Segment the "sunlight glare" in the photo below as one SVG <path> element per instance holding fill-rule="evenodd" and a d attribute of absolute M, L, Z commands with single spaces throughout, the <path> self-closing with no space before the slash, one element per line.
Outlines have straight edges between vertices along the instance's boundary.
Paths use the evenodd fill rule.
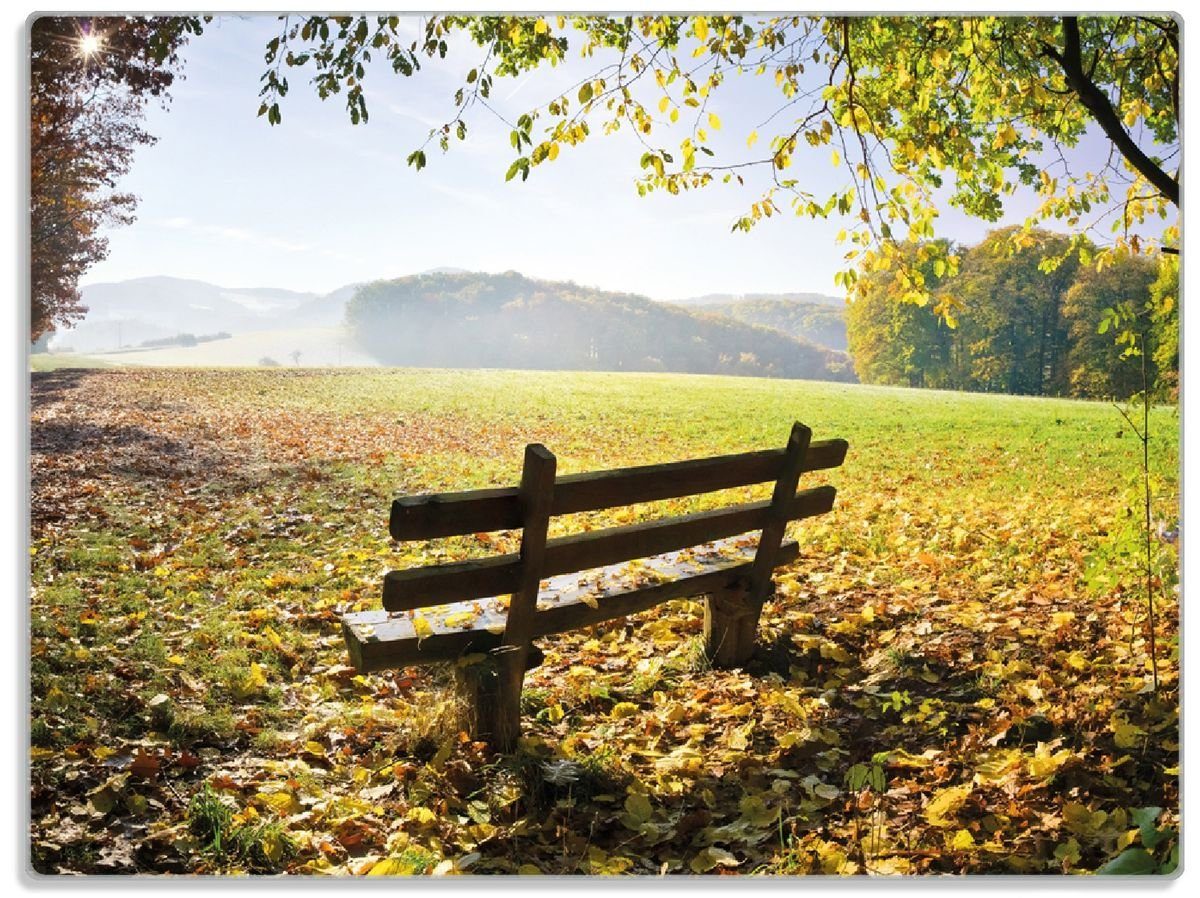
<path fill-rule="evenodd" d="M 80 37 L 79 50 L 81 55 L 86 56 L 91 56 L 99 52 L 101 45 L 101 40 L 96 34 L 86 34 Z"/>

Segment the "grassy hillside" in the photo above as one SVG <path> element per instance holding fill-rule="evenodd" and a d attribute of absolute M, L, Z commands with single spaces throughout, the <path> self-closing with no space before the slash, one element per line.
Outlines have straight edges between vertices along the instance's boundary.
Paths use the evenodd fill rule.
<path fill-rule="evenodd" d="M 97 368 L 110 367 L 111 363 L 99 358 L 79 355 L 58 353 L 38 353 L 30 355 L 30 370 L 35 372 L 42 371 L 52 371 L 64 368 Z"/>
<path fill-rule="evenodd" d="M 167 367 L 174 366 L 197 367 L 254 367 L 273 362 L 280 366 L 358 367 L 376 365 L 375 359 L 363 352 L 342 327 L 309 327 L 247 333 L 192 346 L 176 346 L 95 354 L 93 358 L 116 365 Z"/>
<path fill-rule="evenodd" d="M 521 873 L 1054 873 L 1097 869 L 1133 839 L 1165 858 L 1178 822 L 1178 602 L 1167 586 L 1158 602 L 1160 695 L 1150 697 L 1146 629 L 1135 584 L 1097 580 L 1096 564 L 1124 523 L 1138 446 L 1107 404 L 749 378 L 566 372 L 108 369 L 34 374 L 31 428 L 31 819 L 35 869 L 72 872 Z M 539 440 L 558 455 L 560 473 L 780 446 L 793 419 L 851 444 L 844 468 L 802 480 L 838 486 L 834 513 L 790 528 L 803 554 L 777 576 L 777 593 L 763 611 L 760 653 L 744 671 L 710 670 L 701 653 L 702 603 L 681 600 L 627 620 L 541 641 L 547 660 L 526 678 L 523 748 L 502 759 L 462 736 L 448 667 L 360 676 L 346 666 L 339 614 L 378 605 L 383 570 L 516 550 L 511 532 L 396 545 L 386 535 L 388 503 L 395 494 L 516 484 L 524 444 Z M 556 521 L 551 535 L 759 497 L 764 486 Z M 1157 512 L 1172 523 L 1180 436 L 1174 411 L 1155 413 L 1153 459 L 1163 482 Z"/>
<path fill-rule="evenodd" d="M 854 380 L 845 356 L 805 341 L 724 318 L 706 316 L 637 296 L 605 292 L 568 283 L 536 281 L 512 272 L 503 275 L 435 273 L 362 286 L 347 306 L 347 322 L 359 343 L 385 365 L 713 373 L 833 380 Z"/>

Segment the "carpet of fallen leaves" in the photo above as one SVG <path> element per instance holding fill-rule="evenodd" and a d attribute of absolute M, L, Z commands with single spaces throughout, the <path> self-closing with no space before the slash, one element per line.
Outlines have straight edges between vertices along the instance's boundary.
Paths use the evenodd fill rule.
<path fill-rule="evenodd" d="M 1136 584 L 1086 591 L 1085 566 L 1123 512 L 1135 448 L 1104 405 L 714 378 L 439 372 L 145 371 L 56 371 L 33 375 L 31 435 L 31 863 L 38 873 L 553 874 L 751 874 L 1068 873 L 1098 870 L 1166 871 L 1178 840 L 1178 661 L 1176 596 L 1165 588 L 1157 606 L 1158 693 L 1152 691 L 1144 599 Z M 803 556 L 778 574 L 776 595 L 764 612 L 759 653 L 745 670 L 710 670 L 700 651 L 701 603 L 676 602 L 634 618 L 545 640 L 546 663 L 526 676 L 522 749 L 497 757 L 461 732 L 450 670 L 431 666 L 362 677 L 346 665 L 339 615 L 376 606 L 385 569 L 514 549 L 513 534 L 397 545 L 386 538 L 387 503 L 394 494 L 515 483 L 523 444 L 537 439 L 559 453 L 561 472 L 780 445 L 794 416 L 851 444 L 833 513 L 795 528 Z M 1173 489 L 1177 418 L 1162 418 L 1168 489 Z M 659 507 L 589 519 L 583 526 L 662 511 Z"/>

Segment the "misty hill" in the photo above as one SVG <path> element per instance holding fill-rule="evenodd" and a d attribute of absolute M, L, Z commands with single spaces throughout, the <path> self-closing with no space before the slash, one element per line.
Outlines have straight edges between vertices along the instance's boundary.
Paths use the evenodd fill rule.
<path fill-rule="evenodd" d="M 702 306 L 729 305 L 746 301 L 782 301 L 820 305 L 838 308 L 843 308 L 845 303 L 841 297 L 805 292 L 793 293 L 755 293 L 739 294 L 717 293 L 682 299 L 668 301 L 672 304 L 693 307 Z"/>
<path fill-rule="evenodd" d="M 844 302 L 838 299 L 838 306 L 833 306 L 823 302 L 812 302 L 776 297 L 748 298 L 726 303 L 710 303 L 696 309 L 696 313 L 718 315 L 750 324 L 772 328 L 823 347 L 843 352 L 848 349 Z"/>
<path fill-rule="evenodd" d="M 357 285 L 350 285 L 325 295 L 272 288 L 227 288 L 200 281 L 167 277 L 149 277 L 114 283 L 91 284 L 82 288 L 82 299 L 88 314 L 73 327 L 56 333 L 50 343 L 52 348 L 68 346 L 77 352 L 103 352 L 184 334 L 245 333 L 289 327 L 334 327 L 343 320 L 345 305 Z"/>
<path fill-rule="evenodd" d="M 634 295 L 606 292 L 569 283 L 538 281 L 512 272 L 501 274 L 428 274 L 372 283 L 359 288 L 346 307 L 346 324 L 361 346 L 385 364 L 407 366 L 652 371 L 734 374 L 832 380 L 854 380 L 846 356 L 776 331 L 717 316 L 696 314 L 685 308 Z"/>

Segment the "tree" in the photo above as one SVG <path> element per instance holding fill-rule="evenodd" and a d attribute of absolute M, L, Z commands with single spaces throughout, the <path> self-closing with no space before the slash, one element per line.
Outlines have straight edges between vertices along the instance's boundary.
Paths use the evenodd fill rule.
<path fill-rule="evenodd" d="M 1079 259 L 1073 255 L 1057 266 L 1038 265 L 1044 258 L 1062 258 L 1070 245 L 1068 238 L 1042 230 L 1027 231 L 1016 226 L 991 232 L 985 240 L 964 254 L 959 281 L 954 287 L 967 309 L 960 338 L 968 348 L 970 363 L 963 382 L 973 389 L 1014 394 L 1061 395 L 1067 392 L 1066 360 L 1068 336 L 1062 313 L 1063 298 L 1080 268 Z M 1089 251 L 1085 244 L 1079 251 L 1085 254 Z"/>
<path fill-rule="evenodd" d="M 414 75 L 425 60 L 447 56 L 452 34 L 465 33 L 481 52 L 455 96 L 452 113 L 407 160 L 418 170 L 426 165 L 428 143 L 466 139 L 470 115 L 487 110 L 494 80 L 562 62 L 571 48 L 596 59 L 596 71 L 569 91 L 538 104 L 509 124 L 515 154 L 506 176 L 523 178 L 599 130 L 631 129 L 643 144 L 638 190 L 674 192 L 763 176 L 758 198 L 732 226 L 745 230 L 789 206 L 799 216 L 846 216 L 847 267 L 838 280 L 861 296 L 858 271 L 899 269 L 907 276 L 896 281 L 907 301 L 926 301 L 932 295 L 917 269 L 906 268 L 903 244 L 931 239 L 940 199 L 988 222 L 1000 219 L 1005 201 L 1020 185 L 1036 190 L 1041 204 L 1025 225 L 1061 220 L 1078 236 L 1065 250 L 1078 252 L 1109 218 L 1117 237 L 1103 244 L 1101 253 L 1146 249 L 1135 228 L 1155 216 L 1165 221 L 1155 245 L 1174 251 L 1179 233 L 1171 218 L 1179 203 L 1179 22 L 1169 16 L 948 17 L 944 16 L 865 17 L 700 15 L 688 17 L 429 16 L 417 41 L 401 36 L 398 17 L 337 16 L 284 19 L 280 34 L 269 43 L 260 112 L 274 125 L 281 121 L 280 101 L 288 92 L 287 70 L 310 68 L 320 97 L 342 94 L 354 123 L 369 119 L 363 84 L 373 56 L 381 56 L 399 75 Z M 747 136 L 750 156 L 719 159 L 711 136 L 721 128 L 716 99 L 731 76 L 754 72 L 780 92 L 780 112 L 769 120 L 774 133 Z M 1088 172 L 1077 171 L 1070 155 L 1090 127 L 1105 135 L 1112 151 L 1104 164 Z M 810 167 L 814 151 L 845 167 L 846 181 L 833 189 L 795 174 Z M 952 318 L 958 298 L 942 290 L 936 310 Z"/>
<path fill-rule="evenodd" d="M 1113 352 L 1113 334 L 1108 326 L 1101 332 L 1097 325 L 1106 319 L 1106 310 L 1119 309 L 1128 314 L 1129 329 L 1136 335 L 1138 353 L 1146 352 L 1147 377 L 1152 383 L 1156 373 L 1153 364 L 1156 354 L 1151 313 L 1151 289 L 1160 274 L 1151 260 L 1136 258 L 1098 270 L 1094 267 L 1083 267 L 1065 297 L 1063 314 L 1070 331 L 1071 343 L 1068 359 L 1070 387 L 1073 395 L 1124 399 L 1142 392 L 1142 358 Z"/>
<path fill-rule="evenodd" d="M 933 254 L 924 244 L 904 248 L 909 266 L 922 270 L 933 291 L 954 288 L 964 301 L 962 316 L 952 330 L 930 307 L 904 302 L 891 282 L 896 273 L 875 272 L 863 279 L 867 290 L 848 309 L 847 322 L 855 368 L 863 382 L 1038 395 L 1070 395 L 1095 398 L 1121 397 L 1140 393 L 1143 373 L 1168 393 L 1178 384 L 1178 257 L 1161 255 L 1157 261 L 1141 256 L 1101 257 L 1100 264 L 1082 264 L 1075 255 L 1048 271 L 1044 259 L 1059 254 L 1070 238 L 1044 231 L 1011 227 L 993 231 L 976 246 L 942 249 L 953 258 L 961 257 L 961 271 L 955 281 L 940 280 L 928 263 Z M 1114 352 L 1114 333 L 1120 350 Z"/>
<path fill-rule="evenodd" d="M 847 330 L 850 352 L 856 373 L 863 382 L 917 387 L 950 388 L 960 386 L 956 376 L 956 348 L 960 334 L 947 326 L 929 304 L 902 301 L 896 282 L 903 272 L 878 270 L 863 278 L 861 295 L 847 308 Z M 950 247 L 909 244 L 902 249 L 906 269 L 919 271 L 934 290 L 941 280 L 933 269 L 935 259 L 950 252 Z"/>
<path fill-rule="evenodd" d="M 83 18 L 46 16 L 32 22 L 30 40 L 30 89 L 31 341 L 84 315 L 77 283 L 87 269 L 107 256 L 107 240 L 100 232 L 103 226 L 130 223 L 137 198 L 116 189 L 119 178 L 129 170 L 136 149 L 155 141 L 141 126 L 145 106 L 152 98 L 165 101 L 179 65 L 178 50 L 189 34 L 201 32 L 199 19 L 107 17 Z"/>

